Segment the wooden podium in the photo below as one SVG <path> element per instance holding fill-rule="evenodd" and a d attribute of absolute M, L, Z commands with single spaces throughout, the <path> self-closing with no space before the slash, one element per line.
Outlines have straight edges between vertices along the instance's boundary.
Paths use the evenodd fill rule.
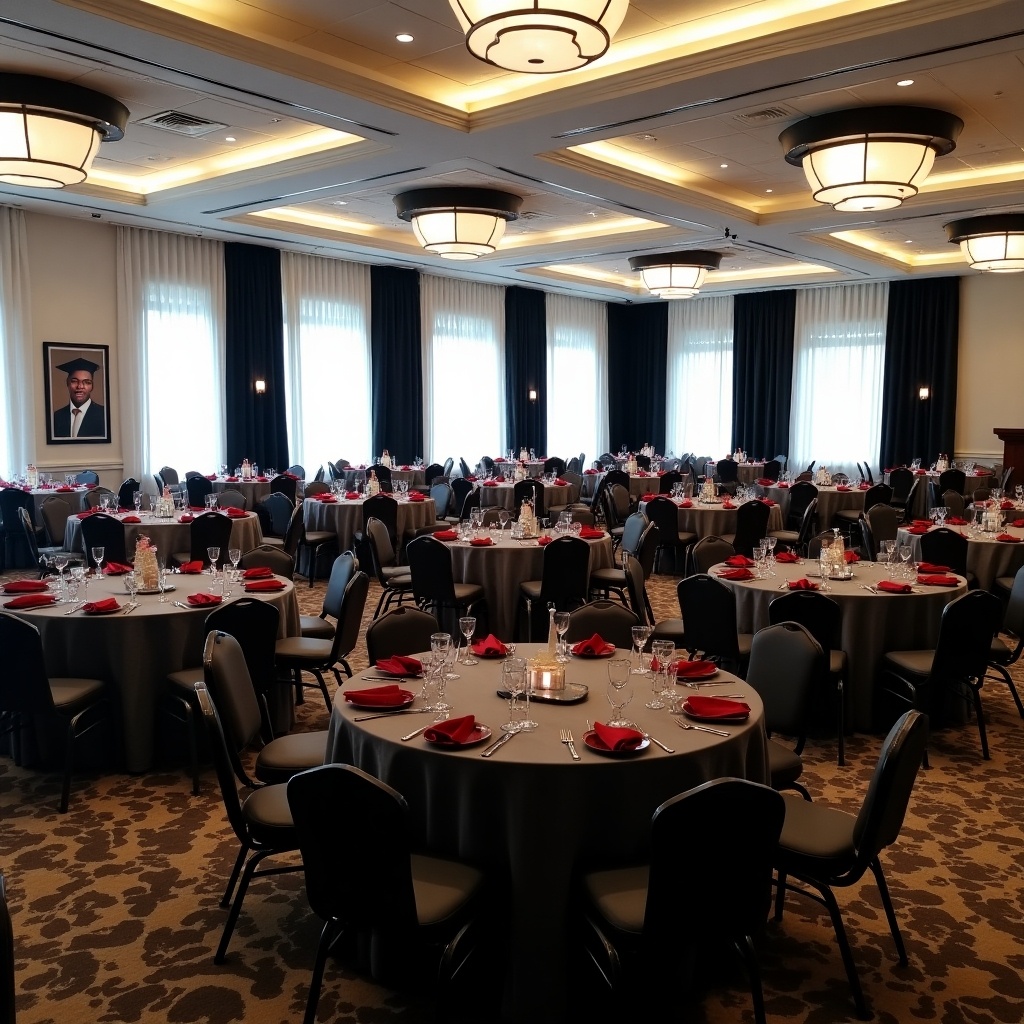
<path fill-rule="evenodd" d="M 1012 491 L 1017 482 L 1024 482 L 1024 427 L 1019 428 L 994 428 L 994 432 L 1003 442 L 1004 447 L 1003 458 L 1003 464 L 1004 470 L 1010 467 L 1014 467 L 1014 471 L 1007 485 L 1007 490 Z"/>

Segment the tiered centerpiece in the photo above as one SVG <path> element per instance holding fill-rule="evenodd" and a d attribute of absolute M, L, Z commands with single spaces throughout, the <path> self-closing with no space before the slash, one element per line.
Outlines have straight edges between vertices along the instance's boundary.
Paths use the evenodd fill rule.
<path fill-rule="evenodd" d="M 518 521 L 521 529 L 521 534 L 524 539 L 535 538 L 539 537 L 539 525 L 532 502 L 528 500 L 524 500 L 522 504 Z"/>
<path fill-rule="evenodd" d="M 154 508 L 155 515 L 159 518 L 173 518 L 174 514 L 174 501 L 169 486 L 165 486 L 161 495 L 156 501 Z"/>
<path fill-rule="evenodd" d="M 154 591 L 158 589 L 159 575 L 159 568 L 157 560 L 157 548 L 151 544 L 149 537 L 143 535 L 138 538 L 135 552 L 134 565 L 134 571 L 140 590 Z"/>
<path fill-rule="evenodd" d="M 699 500 L 703 503 L 714 503 L 717 499 L 717 493 L 714 481 L 711 477 L 706 477 L 701 487 L 699 495 Z"/>
<path fill-rule="evenodd" d="M 553 605 L 549 607 L 549 625 L 547 649 L 529 661 L 529 688 L 534 691 L 561 691 L 565 689 L 565 668 L 557 659 L 557 632 L 554 621 L 555 609 Z"/>

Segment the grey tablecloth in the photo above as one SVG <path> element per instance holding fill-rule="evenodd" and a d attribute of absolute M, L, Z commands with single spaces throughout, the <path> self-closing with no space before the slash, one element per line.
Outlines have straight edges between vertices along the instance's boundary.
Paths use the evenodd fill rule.
<path fill-rule="evenodd" d="M 919 484 L 911 506 L 908 510 L 910 518 L 926 518 L 932 505 L 931 494 L 931 484 L 937 484 L 940 474 L 929 471 L 918 474 Z M 965 495 L 969 500 L 976 490 L 980 488 L 991 488 L 996 482 L 991 473 L 985 472 L 967 476 L 965 486 Z M 882 475 L 885 482 L 889 483 L 889 472 Z"/>
<path fill-rule="evenodd" d="M 635 501 L 646 494 L 658 493 L 660 488 L 660 477 L 655 474 L 642 476 L 636 475 L 630 475 L 630 498 Z M 581 492 L 584 496 L 592 497 L 595 493 L 598 485 L 607 474 L 603 472 L 584 474 Z"/>
<path fill-rule="evenodd" d="M 531 705 L 538 730 L 516 736 L 491 758 L 482 758 L 478 747 L 455 752 L 432 747 L 420 738 L 402 743 L 399 737 L 426 723 L 426 715 L 407 715 L 356 723 L 358 712 L 336 699 L 328 737 L 328 759 L 358 766 L 396 788 L 408 800 L 413 840 L 436 852 L 469 860 L 490 869 L 497 883 L 507 878 L 510 889 L 499 894 L 504 915 L 501 927 L 509 936 L 504 1019 L 522 1023 L 578 1019 L 565 990 L 572 874 L 581 866 L 633 863 L 648 853 L 651 814 L 667 798 L 712 779 L 729 776 L 768 781 L 762 704 L 751 689 L 723 672 L 724 692 L 744 692 L 753 711 L 747 723 L 728 726 L 729 738 L 678 730 L 668 712 L 646 710 L 647 684 L 637 684 L 626 714 L 676 751 L 670 755 L 653 745 L 631 759 L 611 758 L 589 751 L 582 741 L 586 719 L 608 721 L 606 661 L 574 659 L 567 669 L 567 679 L 590 687 L 588 702 L 577 706 Z M 448 684 L 447 697 L 456 715 L 473 714 L 496 733 L 507 716 L 505 702 L 494 695 L 500 679 L 500 661 L 483 661 L 476 667 L 457 666 L 461 678 Z M 575 763 L 558 738 L 562 726 L 572 730 L 583 761 Z M 345 684 L 344 690 L 373 685 L 355 680 Z M 484 1016 L 494 1020 L 503 1015 L 494 1006 Z M 537 645 L 521 645 L 520 653 L 536 653 Z"/>
<path fill-rule="evenodd" d="M 1001 532 L 1021 538 L 1021 543 L 1002 542 L 995 540 L 996 534 L 968 533 L 967 569 L 977 577 L 979 588 L 990 590 L 995 580 L 1000 577 L 1013 576 L 1024 563 L 1024 529 L 1007 526 Z M 921 537 L 901 528 L 896 535 L 898 545 L 910 544 L 913 550 L 912 558 L 916 562 L 921 560 Z"/>
<path fill-rule="evenodd" d="M 157 698 L 167 674 L 181 669 L 201 666 L 206 616 L 212 607 L 185 610 L 175 607 L 173 600 L 185 601 L 188 595 L 209 589 L 209 576 L 173 574 L 174 593 L 168 594 L 168 603 L 160 604 L 158 595 L 139 596 L 139 607 L 129 615 L 118 613 L 89 617 L 79 610 L 68 617 L 66 604 L 15 612 L 39 628 L 49 674 L 55 676 L 78 676 L 105 679 L 113 686 L 120 708 L 125 767 L 132 773 L 149 770 L 153 761 Z M 273 603 L 281 612 L 280 637 L 300 634 L 298 606 L 292 582 L 284 580 L 286 587 L 280 592 L 248 595 Z M 123 604 L 129 601 L 122 577 L 104 577 L 90 581 L 88 597 L 91 602 L 114 596 Z M 244 593 L 236 586 L 234 596 Z"/>
<path fill-rule="evenodd" d="M 691 508 L 682 507 L 677 501 L 679 530 L 683 532 L 696 533 L 699 539 L 709 536 L 722 536 L 726 534 L 735 534 L 737 526 L 737 509 L 724 509 L 721 503 L 712 505 L 704 505 L 694 500 Z M 782 529 L 782 517 L 779 506 L 771 507 L 767 529 L 770 531 Z M 647 504 L 642 502 L 641 509 Z"/>
<path fill-rule="evenodd" d="M 85 508 L 85 499 L 89 492 L 89 488 L 81 487 L 71 491 L 59 491 L 54 488 L 40 489 L 34 489 L 29 492 L 33 500 L 34 508 L 34 521 L 38 527 L 43 527 L 43 522 L 40 509 L 44 501 L 51 496 L 60 498 L 68 503 L 73 513 L 81 511 Z"/>
<path fill-rule="evenodd" d="M 255 480 L 241 481 L 230 481 L 222 478 L 212 481 L 214 493 L 219 493 L 225 490 L 237 490 L 246 498 L 244 507 L 248 510 L 252 510 L 258 502 L 271 493 L 271 487 L 270 480 L 262 481 Z"/>
<path fill-rule="evenodd" d="M 838 511 L 849 509 L 863 510 L 866 489 L 862 490 L 856 485 L 851 485 L 850 491 L 839 491 L 834 487 L 818 487 L 817 521 L 819 530 L 831 529 L 833 515 Z M 779 503 L 783 519 L 788 515 L 791 492 L 790 488 L 772 486 L 763 488 L 765 495 Z"/>
<path fill-rule="evenodd" d="M 360 498 L 352 501 L 341 499 L 334 503 L 327 503 L 307 498 L 302 505 L 306 530 L 333 531 L 338 535 L 339 549 L 343 551 L 352 546 L 354 533 L 362 528 L 362 506 L 364 499 Z M 399 539 L 407 532 L 433 523 L 436 519 L 436 506 L 432 499 L 427 498 L 420 502 L 398 500 L 397 521 Z"/>
<path fill-rule="evenodd" d="M 484 483 L 479 486 L 479 490 L 482 508 L 495 507 L 513 510 L 513 501 L 514 483 L 500 483 L 494 486 Z M 569 485 L 554 485 L 544 483 L 544 511 L 553 506 L 563 506 L 571 503 L 573 499 L 573 487 Z"/>

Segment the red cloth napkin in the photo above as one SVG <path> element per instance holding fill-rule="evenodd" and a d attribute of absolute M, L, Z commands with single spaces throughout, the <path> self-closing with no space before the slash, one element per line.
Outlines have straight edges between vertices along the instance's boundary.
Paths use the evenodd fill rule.
<path fill-rule="evenodd" d="M 592 469 L 586 469 L 584 472 L 585 475 L 597 475 L 599 471 L 591 468 Z"/>
<path fill-rule="evenodd" d="M 73 486 L 63 485 L 59 486 L 55 489 L 58 492 L 71 492 L 75 490 Z"/>
<path fill-rule="evenodd" d="M 265 579 L 273 577 L 273 572 L 270 567 L 263 566 L 249 568 L 242 572 L 243 579 L 249 580 L 256 579 Z"/>
<path fill-rule="evenodd" d="M 802 590 L 815 591 L 819 590 L 819 585 L 805 578 L 801 578 L 787 582 L 789 590 Z"/>
<path fill-rule="evenodd" d="M 284 590 L 286 585 L 283 581 L 275 579 L 269 579 L 265 580 L 258 580 L 247 583 L 245 587 L 245 592 L 270 592 Z"/>
<path fill-rule="evenodd" d="M 265 475 L 261 475 L 256 477 L 257 482 L 268 482 L 268 477 L 264 476 Z"/>
<path fill-rule="evenodd" d="M 760 478 L 755 482 L 762 486 L 771 486 L 775 485 L 776 481 L 774 481 L 769 478 Z"/>
<path fill-rule="evenodd" d="M 636 476 L 639 478 L 645 478 L 649 475 L 647 471 L 641 469 L 637 471 Z"/>
<path fill-rule="evenodd" d="M 477 478 L 475 475 L 471 475 L 464 478 L 470 482 L 476 482 Z M 505 477 L 500 476 L 496 479 L 503 482 Z"/>
<path fill-rule="evenodd" d="M 538 546 L 545 546 L 551 543 L 555 539 L 550 536 L 543 536 L 538 538 Z"/>
<path fill-rule="evenodd" d="M 457 539 L 458 535 L 457 531 L 451 530 L 441 530 L 433 532 L 433 537 L 442 541 L 453 541 Z"/>
<path fill-rule="evenodd" d="M 923 469 L 919 469 L 915 471 L 915 475 L 926 475 L 927 471 Z"/>
<path fill-rule="evenodd" d="M 93 508 L 92 509 L 88 509 L 78 513 L 76 513 L 76 517 L 81 520 L 86 518 L 96 513 L 99 509 Z"/>
<path fill-rule="evenodd" d="M 778 504 L 772 499 L 768 497 L 761 497 L 759 500 L 765 505 L 769 507 L 773 507 Z"/>
<path fill-rule="evenodd" d="M 408 500 L 415 502 L 421 502 L 425 500 L 424 495 L 417 491 L 412 491 L 408 493 Z"/>
<path fill-rule="evenodd" d="M 492 634 L 489 634 L 485 639 L 472 645 L 472 649 L 474 654 L 480 657 L 489 658 L 495 658 L 504 657 L 508 654 L 505 645 Z"/>
<path fill-rule="evenodd" d="M 296 481 L 300 478 L 296 475 L 288 472 L 285 472 L 280 475 L 287 479 L 296 480 Z"/>
<path fill-rule="evenodd" d="M 853 489 L 848 485 L 839 484 L 836 487 L 837 492 L 849 492 Z"/>
<path fill-rule="evenodd" d="M 203 592 L 188 595 L 186 599 L 188 604 L 196 607 L 218 605 L 223 601 L 221 596 Z"/>
<path fill-rule="evenodd" d="M 780 482 L 776 485 L 781 488 L 789 488 L 790 486 L 789 482 Z"/>
<path fill-rule="evenodd" d="M 183 564 L 179 568 L 179 573 L 190 574 L 200 574 L 203 570 L 205 566 L 203 560 L 194 560 Z"/>
<path fill-rule="evenodd" d="M 315 496 L 317 500 L 324 504 L 331 503 L 337 503 L 337 498 L 332 493 L 323 493 Z"/>
<path fill-rule="evenodd" d="M 495 480 L 483 480 L 483 486 L 494 487 L 498 486 L 498 482 Z"/>
<path fill-rule="evenodd" d="M 590 639 L 579 642 L 572 646 L 571 650 L 574 655 L 581 656 L 603 656 L 611 653 L 616 649 L 614 644 L 606 642 L 598 633 L 594 633 Z"/>
<path fill-rule="evenodd" d="M 866 490 L 870 489 L 870 485 L 867 481 L 863 481 L 858 484 L 858 490 Z"/>
<path fill-rule="evenodd" d="M 688 697 L 686 701 L 686 709 L 696 716 L 704 718 L 730 718 L 742 715 L 749 715 L 750 707 L 745 701 L 709 696 L 694 695 Z"/>
<path fill-rule="evenodd" d="M 604 531 L 584 524 L 580 534 L 580 538 L 585 539 L 600 539 L 605 536 Z"/>
<path fill-rule="evenodd" d="M 47 606 L 56 602 L 56 595 L 48 594 L 34 593 L 36 594 L 26 594 L 12 599 L 4 604 L 4 608 L 15 610 Z"/>
<path fill-rule="evenodd" d="M 179 517 L 178 521 L 183 524 L 187 524 L 193 522 L 194 518 L 190 513 L 184 513 Z"/>
<path fill-rule="evenodd" d="M 86 615 L 99 614 L 106 614 L 118 611 L 121 607 L 115 598 L 108 598 L 98 601 L 92 602 L 88 602 L 82 605 L 82 610 Z"/>
<path fill-rule="evenodd" d="M 190 505 L 189 510 L 193 512 L 204 512 L 208 509 L 204 506 L 194 506 Z"/>
<path fill-rule="evenodd" d="M 737 554 L 728 557 L 725 561 L 725 564 L 735 567 L 752 567 L 756 563 L 751 559 L 741 554 Z"/>
<path fill-rule="evenodd" d="M 930 527 L 920 526 L 912 526 L 907 528 L 907 533 L 917 536 L 925 534 L 929 531 Z"/>
<path fill-rule="evenodd" d="M 476 730 L 476 722 L 473 714 L 461 717 L 444 720 L 425 730 L 423 739 L 441 745 L 462 745 L 471 739 Z"/>
<path fill-rule="evenodd" d="M 490 537 L 478 537 L 472 539 L 470 542 L 471 546 L 476 546 L 480 547 L 485 546 L 490 546 L 493 542 Z"/>
<path fill-rule="evenodd" d="M 3 592 L 16 594 L 23 593 L 36 593 L 48 591 L 48 585 L 46 581 L 42 580 L 21 580 L 7 583 L 3 585 Z"/>
<path fill-rule="evenodd" d="M 845 550 L 844 554 L 845 563 L 850 564 L 860 561 L 860 557 L 857 552 L 850 550 Z"/>
<path fill-rule="evenodd" d="M 890 580 L 883 580 L 877 584 L 877 589 L 894 594 L 907 594 L 912 593 L 912 588 L 910 584 L 900 583 Z"/>
<path fill-rule="evenodd" d="M 359 492 L 355 491 L 350 491 L 345 494 L 346 500 L 359 500 L 360 496 Z"/>
<path fill-rule="evenodd" d="M 220 510 L 230 518 L 245 518 L 248 514 L 245 510 L 234 507 L 227 507 L 227 508 Z"/>
<path fill-rule="evenodd" d="M 956 586 L 960 583 L 956 576 L 943 574 L 921 574 L 919 568 L 918 583 L 931 586 Z"/>
<path fill-rule="evenodd" d="M 679 508 L 693 508 L 693 503 L 691 499 L 685 499 L 679 503 Z"/>
<path fill-rule="evenodd" d="M 609 750 L 636 750 L 643 741 L 643 734 L 636 730 L 628 728 L 619 728 L 611 727 L 595 721 L 593 731 L 599 743 Z"/>
<path fill-rule="evenodd" d="M 1000 510 L 1012 510 L 1014 507 L 1014 503 L 1009 500 L 1003 500 L 1000 504 Z"/>
<path fill-rule="evenodd" d="M 717 577 L 733 581 L 743 581 L 755 579 L 754 575 L 748 568 L 733 568 L 717 573 Z"/>
<path fill-rule="evenodd" d="M 967 525 L 967 520 L 961 517 L 950 516 L 945 519 L 946 525 Z M 1015 526 L 1019 525 L 1024 526 L 1024 520 L 1022 520 L 1014 523 Z"/>
<path fill-rule="evenodd" d="M 412 471 L 412 467 L 408 465 L 404 465 L 400 467 L 400 468 L 402 472 L 408 472 Z"/>
<path fill-rule="evenodd" d="M 722 508 L 728 510 L 732 510 L 737 507 L 731 500 L 727 499 L 722 502 Z"/>
<path fill-rule="evenodd" d="M 136 524 L 141 523 L 140 517 L 132 514 L 124 516 L 121 521 L 125 524 Z"/>
<path fill-rule="evenodd" d="M 997 535 L 996 540 L 1000 542 L 1011 543 L 1020 543 L 1021 538 L 1005 533 Z"/>
<path fill-rule="evenodd" d="M 422 663 L 417 659 L 400 655 L 395 655 L 388 658 L 376 660 L 376 668 L 396 677 L 411 677 L 420 675 L 422 671 Z"/>
<path fill-rule="evenodd" d="M 556 478 L 553 485 L 560 486 L 568 486 L 568 482 L 560 478 Z"/>
<path fill-rule="evenodd" d="M 124 575 L 133 572 L 133 566 L 131 565 L 115 562 L 108 562 L 103 571 L 105 575 L 115 576 Z"/>
<path fill-rule="evenodd" d="M 922 561 L 917 566 L 919 573 L 928 574 L 943 574 L 951 572 L 950 567 L 943 565 Z"/>
<path fill-rule="evenodd" d="M 799 556 L 794 552 L 786 551 L 782 551 L 775 555 L 775 560 L 780 563 L 789 563 L 794 564 L 799 562 L 800 560 Z"/>
<path fill-rule="evenodd" d="M 217 480 L 217 474 L 215 473 L 213 474 L 207 475 L 204 477 L 208 480 L 213 481 Z"/>
<path fill-rule="evenodd" d="M 1018 519 L 1013 521 L 1012 525 L 1017 528 L 1024 528 L 1024 519 Z M 953 521 L 947 518 L 947 522 L 951 522 Z"/>
<path fill-rule="evenodd" d="M 366 705 L 385 707 L 397 706 L 406 703 L 409 698 L 409 692 L 402 689 L 396 684 L 388 684 L 380 686 L 344 692 L 345 701 Z"/>
<path fill-rule="evenodd" d="M 718 667 L 712 662 L 704 660 L 689 661 L 680 659 L 677 664 L 677 677 L 683 679 L 702 676 L 709 674 Z"/>
<path fill-rule="evenodd" d="M 935 524 L 929 519 L 922 519 L 914 519 L 911 524 L 913 526 L 929 528 Z"/>

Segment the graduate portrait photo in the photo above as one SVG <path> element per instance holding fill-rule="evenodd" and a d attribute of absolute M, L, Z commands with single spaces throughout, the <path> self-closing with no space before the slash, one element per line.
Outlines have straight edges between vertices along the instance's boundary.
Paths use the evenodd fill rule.
<path fill-rule="evenodd" d="M 52 444 L 71 443 L 109 443 L 111 439 L 109 397 L 108 346 L 88 346 L 48 342 L 43 344 L 46 375 L 45 393 L 47 420 L 47 441 Z"/>

